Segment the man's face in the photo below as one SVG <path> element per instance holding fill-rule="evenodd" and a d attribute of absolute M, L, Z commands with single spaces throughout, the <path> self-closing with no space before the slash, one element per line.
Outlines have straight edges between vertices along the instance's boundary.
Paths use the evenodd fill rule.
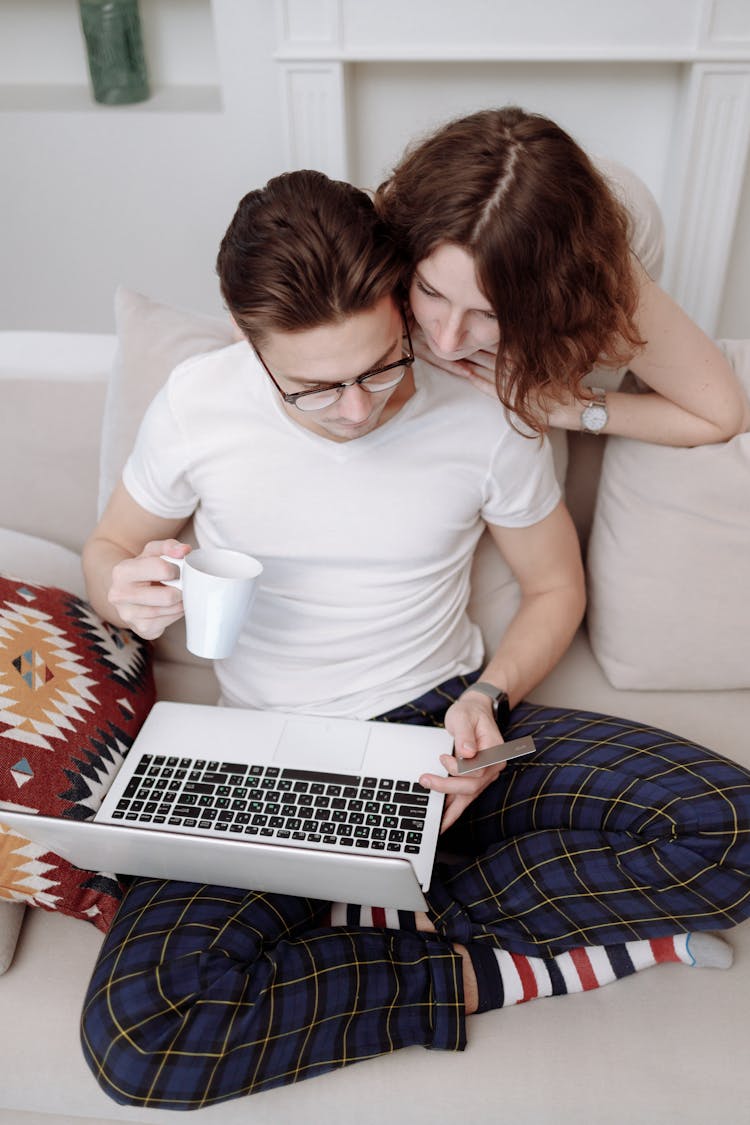
<path fill-rule="evenodd" d="M 284 392 L 291 394 L 303 391 L 322 389 L 333 384 L 350 381 L 358 376 L 397 360 L 403 353 L 403 324 L 400 312 L 391 297 L 384 297 L 370 310 L 354 314 L 343 322 L 294 332 L 273 331 L 266 334 L 262 348 L 263 360 Z M 371 432 L 395 415 L 415 391 L 410 368 L 401 382 L 389 389 L 372 392 L 357 384 L 346 387 L 336 402 L 315 412 L 305 412 L 280 398 L 283 408 L 297 425 L 336 442 L 350 441 Z"/>

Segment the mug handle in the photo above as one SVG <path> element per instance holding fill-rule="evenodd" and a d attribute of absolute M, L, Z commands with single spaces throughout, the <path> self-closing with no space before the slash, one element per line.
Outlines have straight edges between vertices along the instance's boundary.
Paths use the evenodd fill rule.
<path fill-rule="evenodd" d="M 175 558 L 161 554 L 160 558 L 178 567 L 180 573 L 178 578 L 173 580 L 160 580 L 160 584 L 173 587 L 182 590 L 182 573 L 184 561 L 184 558 Z"/>

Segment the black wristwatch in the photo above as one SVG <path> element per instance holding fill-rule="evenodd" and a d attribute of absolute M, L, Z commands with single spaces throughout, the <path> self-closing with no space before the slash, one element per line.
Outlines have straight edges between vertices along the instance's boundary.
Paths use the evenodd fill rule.
<path fill-rule="evenodd" d="M 477 681 L 469 686 L 464 693 L 472 691 L 482 694 L 489 698 L 492 702 L 493 714 L 498 727 L 502 732 L 508 724 L 510 715 L 510 706 L 508 694 L 503 690 L 490 683 L 483 681 Z"/>

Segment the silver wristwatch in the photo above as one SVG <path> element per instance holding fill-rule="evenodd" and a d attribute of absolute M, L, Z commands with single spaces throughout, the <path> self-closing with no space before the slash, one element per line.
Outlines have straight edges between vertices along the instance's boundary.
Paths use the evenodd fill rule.
<path fill-rule="evenodd" d="M 469 692 L 476 692 L 484 695 L 491 700 L 493 713 L 497 726 L 502 732 L 507 725 L 510 715 L 510 707 L 508 694 L 503 690 L 488 682 L 482 681 L 474 681 L 462 694 Z"/>
<path fill-rule="evenodd" d="M 603 388 L 594 387 L 590 388 L 593 398 L 583 409 L 580 416 L 580 426 L 581 432 L 598 435 L 603 431 L 607 424 L 609 417 L 606 402 L 606 392 Z"/>

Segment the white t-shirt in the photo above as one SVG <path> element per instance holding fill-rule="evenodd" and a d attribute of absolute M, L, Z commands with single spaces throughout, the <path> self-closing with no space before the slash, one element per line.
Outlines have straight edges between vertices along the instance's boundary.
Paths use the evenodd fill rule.
<path fill-rule="evenodd" d="M 265 566 L 258 595 L 235 652 L 216 666 L 225 704 L 367 719 L 414 698 L 445 679 L 480 667 L 483 655 L 480 632 L 466 616 L 471 558 L 485 522 L 511 527 L 529 526 L 548 516 L 561 498 L 547 441 L 520 436 L 507 422 L 500 405 L 457 379 L 417 361 L 414 367 L 415 393 L 393 418 L 363 437 L 339 444 L 300 427 L 291 420 L 246 342 L 180 364 L 148 409 L 122 478 L 129 493 L 145 510 L 168 519 L 195 515 L 194 530 L 201 546 L 224 546 L 255 555 Z"/>
<path fill-rule="evenodd" d="M 665 248 L 665 234 L 663 218 L 658 203 L 645 183 L 632 170 L 618 162 L 604 157 L 594 156 L 591 160 L 608 181 L 610 188 L 629 213 L 631 222 L 630 235 L 630 247 L 652 279 L 658 282 L 662 273 Z"/>

